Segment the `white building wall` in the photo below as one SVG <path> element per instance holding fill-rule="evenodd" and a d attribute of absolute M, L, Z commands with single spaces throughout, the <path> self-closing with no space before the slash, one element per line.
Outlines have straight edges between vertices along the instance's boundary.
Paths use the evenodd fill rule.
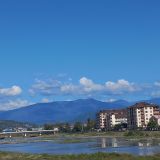
<path fill-rule="evenodd" d="M 141 121 L 141 114 L 140 109 L 137 108 L 136 111 L 136 117 L 137 127 L 141 127 L 142 126 Z"/>
<path fill-rule="evenodd" d="M 148 124 L 150 119 L 153 115 L 153 107 L 146 107 L 148 108 L 144 108 L 144 113 L 145 121 L 145 125 L 147 125 Z"/>
<path fill-rule="evenodd" d="M 112 116 L 111 114 L 111 125 L 113 128 L 116 124 L 116 121 L 114 113 Z"/>
<path fill-rule="evenodd" d="M 160 117 L 158 120 L 158 124 L 160 127 Z"/>

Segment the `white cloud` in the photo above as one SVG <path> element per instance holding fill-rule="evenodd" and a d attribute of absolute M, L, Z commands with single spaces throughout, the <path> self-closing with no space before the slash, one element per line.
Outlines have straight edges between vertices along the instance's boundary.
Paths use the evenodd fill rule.
<path fill-rule="evenodd" d="M 32 104 L 30 103 L 26 100 L 18 99 L 14 99 L 16 100 L 9 100 L 2 102 L 0 102 L 0 110 L 10 110 L 22 107 L 27 106 Z"/>
<path fill-rule="evenodd" d="M 41 80 L 36 80 L 36 82 L 31 88 L 30 90 L 29 88 L 29 92 L 32 94 L 30 95 L 34 95 L 38 93 L 43 95 L 47 95 L 58 94 L 59 91 L 61 86 L 61 82 L 57 80 L 49 80 L 45 81 Z"/>
<path fill-rule="evenodd" d="M 22 89 L 18 86 L 13 86 L 10 88 L 0 88 L 0 96 L 16 96 L 21 94 L 22 93 Z"/>
<path fill-rule="evenodd" d="M 121 92 L 119 93 L 124 92 L 134 92 L 140 89 L 141 88 L 137 87 L 134 83 L 131 83 L 123 79 L 118 80 L 117 82 L 113 82 L 109 81 L 105 83 L 106 88 L 107 90 L 112 92 L 114 93 Z"/>
<path fill-rule="evenodd" d="M 58 95 L 62 96 L 68 94 L 66 95 L 79 96 L 90 96 L 99 94 L 104 95 L 111 95 L 115 94 L 116 95 L 135 92 L 140 90 L 140 88 L 139 86 L 129 82 L 127 80 L 121 79 L 116 82 L 108 81 L 106 83 L 102 84 L 100 84 L 93 82 L 94 81 L 85 77 L 80 78 L 80 79 L 78 84 L 73 84 L 70 80 L 68 83 L 57 80 L 48 80 L 44 81 L 40 80 L 36 80 L 36 82 L 32 87 L 29 92 L 33 95 L 38 95 L 36 94 L 42 95 L 46 97 L 47 96 Z"/>
<path fill-rule="evenodd" d="M 100 91 L 104 90 L 104 86 L 99 84 L 95 84 L 92 80 L 85 77 L 82 77 L 79 82 L 80 82 L 80 85 L 82 85 L 84 90 L 84 91 L 89 92 Z"/>
<path fill-rule="evenodd" d="M 158 87 L 160 87 L 160 82 L 155 82 L 154 85 Z"/>
<path fill-rule="evenodd" d="M 71 93 L 69 94 L 73 93 L 72 94 L 77 92 L 81 90 L 78 89 L 81 89 L 77 86 L 72 84 L 65 84 L 61 86 L 60 91 L 63 93 L 68 93 L 66 94 Z"/>

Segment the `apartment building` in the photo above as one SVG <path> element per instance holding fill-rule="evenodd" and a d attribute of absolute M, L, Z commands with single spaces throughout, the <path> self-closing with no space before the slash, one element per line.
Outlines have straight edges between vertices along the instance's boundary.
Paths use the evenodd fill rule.
<path fill-rule="evenodd" d="M 124 123 L 127 123 L 127 110 L 117 110 L 112 112 L 108 114 L 107 113 L 106 120 L 106 129 L 108 130 L 112 130 L 116 125 Z"/>
<path fill-rule="evenodd" d="M 149 123 L 150 119 L 152 116 L 156 116 L 159 115 L 159 106 L 157 105 L 147 103 L 143 102 L 139 102 L 141 103 L 136 103 L 136 104 L 127 108 L 127 115 L 128 127 L 129 129 L 142 128 L 146 128 L 148 123 Z"/>
<path fill-rule="evenodd" d="M 120 110 L 105 110 L 101 111 L 98 113 L 97 114 L 97 128 L 100 129 L 110 130 L 110 129 L 114 128 L 115 125 L 123 123 L 127 123 L 127 111 L 126 109 L 122 109 Z"/>
<path fill-rule="evenodd" d="M 106 121 L 107 111 L 105 110 L 100 111 L 98 114 L 97 112 L 96 119 L 96 124 L 97 128 L 102 130 L 106 128 L 105 125 L 106 127 Z"/>

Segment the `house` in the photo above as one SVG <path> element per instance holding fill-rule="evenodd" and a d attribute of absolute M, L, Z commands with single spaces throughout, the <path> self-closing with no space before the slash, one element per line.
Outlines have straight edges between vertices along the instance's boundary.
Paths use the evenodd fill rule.
<path fill-rule="evenodd" d="M 157 105 L 151 104 L 144 102 L 139 102 L 141 103 L 136 103 L 136 104 L 127 108 L 127 112 L 128 128 L 131 129 L 142 128 L 146 128 L 148 124 L 150 119 L 152 116 L 156 116 L 160 115 L 159 108 L 159 106 Z"/>

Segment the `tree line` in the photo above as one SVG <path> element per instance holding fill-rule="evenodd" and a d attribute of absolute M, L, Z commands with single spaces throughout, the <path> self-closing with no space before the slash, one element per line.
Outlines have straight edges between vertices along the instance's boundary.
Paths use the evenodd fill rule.
<path fill-rule="evenodd" d="M 88 119 L 86 123 L 78 122 L 72 123 L 74 124 L 65 123 L 49 124 L 45 124 L 44 127 L 45 130 L 54 130 L 52 129 L 57 128 L 60 130 L 58 131 L 63 133 L 80 132 L 87 132 L 94 131 L 96 127 L 96 121 L 91 119 Z"/>

